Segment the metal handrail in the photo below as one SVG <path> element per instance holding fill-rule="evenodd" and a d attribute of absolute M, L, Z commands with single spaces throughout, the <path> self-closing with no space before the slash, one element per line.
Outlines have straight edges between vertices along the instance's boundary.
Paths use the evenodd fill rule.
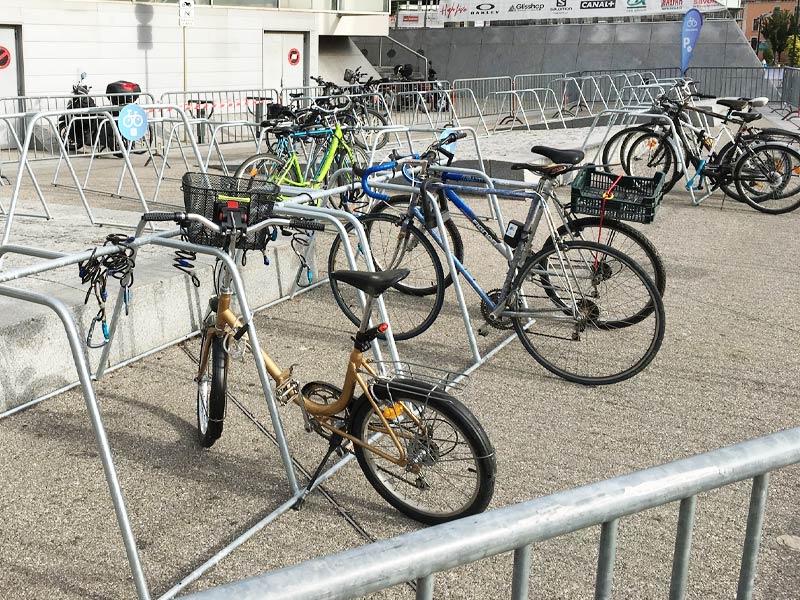
<path fill-rule="evenodd" d="M 593 526 L 603 525 L 597 586 L 603 599 L 612 574 L 617 521 L 621 518 L 676 501 L 682 501 L 672 578 L 673 597 L 685 581 L 696 495 L 747 479 L 754 479 L 737 596 L 741 600 L 751 597 L 766 494 L 766 473 L 800 462 L 800 428 L 794 428 L 720 449 L 445 524 L 382 541 L 187 596 L 192 600 L 298 600 L 314 598 L 346 599 L 368 594 L 411 580 L 418 580 L 418 598 L 432 598 L 433 574 L 513 550 L 516 598 L 526 598 L 528 580 L 518 581 L 529 570 L 530 545 Z"/>

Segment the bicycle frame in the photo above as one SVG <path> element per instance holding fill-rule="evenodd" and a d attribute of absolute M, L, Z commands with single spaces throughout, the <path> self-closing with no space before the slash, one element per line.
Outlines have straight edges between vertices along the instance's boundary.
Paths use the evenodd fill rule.
<path fill-rule="evenodd" d="M 279 173 L 274 182 L 280 185 L 289 185 L 297 187 L 306 187 L 317 188 L 322 184 L 329 173 L 336 157 L 341 147 L 351 159 L 354 159 L 354 153 L 344 139 L 344 135 L 341 127 L 338 123 L 332 128 L 321 129 L 310 132 L 299 131 L 293 133 L 279 141 L 277 153 L 279 157 L 288 156 L 288 160 Z M 289 141 L 290 138 L 296 141 L 311 138 L 313 144 L 317 144 L 314 139 L 322 134 L 325 134 L 326 147 L 321 162 L 315 167 L 316 149 L 312 146 L 306 166 L 305 173 L 301 167 L 296 150 Z M 311 170 L 315 168 L 313 176 L 309 177 Z"/>
<path fill-rule="evenodd" d="M 551 196 L 552 181 L 542 178 L 536 192 L 491 188 L 484 188 L 447 184 L 447 179 L 464 182 L 485 184 L 485 180 L 469 175 L 450 173 L 442 173 L 442 183 L 431 183 L 428 187 L 434 190 L 442 190 L 448 200 L 454 204 L 480 234 L 508 261 L 509 267 L 500 296 L 495 303 L 470 273 L 466 267 L 457 257 L 453 256 L 453 263 L 456 269 L 466 280 L 479 297 L 490 307 L 492 314 L 499 316 L 543 316 L 541 311 L 506 311 L 505 307 L 516 270 L 530 255 L 530 243 L 543 215 L 550 230 L 551 237 L 555 240 L 559 239 L 555 225 L 547 207 L 546 198 Z M 500 197 L 533 200 L 525 221 L 523 237 L 527 240 L 519 245 L 513 250 L 491 229 L 485 227 L 479 218 L 456 192 L 471 193 L 485 195 L 490 193 Z M 436 229 L 428 231 L 439 246 L 444 249 L 444 244 Z M 415 218 L 421 222 L 425 222 L 422 213 L 415 205 L 413 209 Z M 407 175 L 404 169 L 404 176 L 412 182 L 415 181 Z M 564 321 L 571 318 L 564 316 Z M 577 310 L 573 305 L 573 313 Z"/>
<path fill-rule="evenodd" d="M 378 377 L 376 370 L 365 360 L 361 351 L 354 347 L 350 354 L 341 394 L 334 403 L 323 405 L 309 401 L 300 391 L 298 382 L 292 376 L 292 367 L 283 370 L 262 348 L 261 358 L 269 375 L 276 383 L 276 398 L 284 404 L 290 400 L 300 406 L 308 425 L 310 416 L 322 427 L 402 467 L 408 466 L 408 459 L 404 448 L 373 395 L 362 373 L 366 372 L 369 376 Z M 381 421 L 384 429 L 374 433 L 388 434 L 399 455 L 393 456 L 335 426 L 333 416 L 347 409 L 354 397 L 356 386 L 360 387 Z M 223 336 L 230 342 L 235 333 L 245 325 L 231 309 L 232 292 L 231 287 L 231 275 L 225 269 L 217 301 L 216 320 L 206 328 L 200 355 L 197 382 L 202 379 L 206 371 L 210 354 L 211 342 L 214 336 Z M 396 414 L 401 412 L 419 427 L 423 426 L 412 410 L 402 410 L 403 404 L 397 401 L 394 408 Z M 252 350 L 246 333 L 241 337 L 248 350 Z M 372 298 L 368 298 L 365 314 L 371 309 Z M 362 328 L 366 329 L 367 319 L 362 319 Z M 226 357 L 226 364 L 231 359 Z"/>

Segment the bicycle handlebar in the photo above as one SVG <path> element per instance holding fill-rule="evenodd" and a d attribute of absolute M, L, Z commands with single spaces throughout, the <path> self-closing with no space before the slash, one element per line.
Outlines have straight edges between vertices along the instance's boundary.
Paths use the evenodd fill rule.
<path fill-rule="evenodd" d="M 142 215 L 141 219 L 146 222 L 170 221 L 181 222 L 187 220 L 187 213 L 183 212 L 149 212 Z"/>
<path fill-rule="evenodd" d="M 441 152 L 452 158 L 452 153 L 445 151 L 443 147 L 468 136 L 464 131 L 456 131 L 430 145 L 426 151 L 421 155 L 414 154 L 404 157 L 400 157 L 394 152 L 390 155 L 391 161 L 370 167 L 366 169 L 362 169 L 355 167 L 353 169 L 354 174 L 361 177 L 362 189 L 369 197 L 380 200 L 385 200 L 390 199 L 388 195 L 376 191 L 370 187 L 368 179 L 371 175 L 383 171 L 393 170 L 399 165 L 422 161 L 428 166 L 435 160 L 437 152 Z"/>

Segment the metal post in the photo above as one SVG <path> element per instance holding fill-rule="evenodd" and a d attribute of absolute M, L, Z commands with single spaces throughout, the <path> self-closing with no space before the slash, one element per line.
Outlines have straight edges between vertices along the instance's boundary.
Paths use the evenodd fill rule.
<path fill-rule="evenodd" d="M 65 305 L 59 300 L 37 293 L 25 291 L 0 285 L 0 295 L 49 307 L 56 313 L 64 326 L 83 392 L 87 410 L 95 437 L 117 520 L 123 539 L 126 553 L 139 599 L 150 600 L 149 590 L 143 572 L 122 491 L 113 462 L 108 441 L 94 392 L 87 360 L 83 350 L 83 344 L 74 321 Z"/>
<path fill-rule="evenodd" d="M 434 577 L 433 574 L 417 579 L 416 600 L 433 600 L 434 582 Z"/>
<path fill-rule="evenodd" d="M 752 596 L 764 514 L 768 488 L 768 473 L 754 477 L 751 495 L 743 554 L 737 592 L 736 600 L 750 600 Z"/>
<path fill-rule="evenodd" d="M 678 522 L 678 529 L 676 538 L 669 596 L 669 600 L 681 600 L 685 599 L 690 554 L 696 502 L 696 495 L 681 500 Z"/>
<path fill-rule="evenodd" d="M 613 578 L 613 573 L 616 550 L 616 545 L 618 525 L 618 518 L 613 520 L 604 522 L 601 527 L 600 547 L 596 580 L 595 593 L 595 600 L 606 600 L 611 598 L 611 590 Z"/>
<path fill-rule="evenodd" d="M 512 600 L 527 600 L 529 583 L 530 571 L 531 552 L 532 548 L 530 544 L 516 549 L 514 552 L 514 556 L 512 582 Z"/>

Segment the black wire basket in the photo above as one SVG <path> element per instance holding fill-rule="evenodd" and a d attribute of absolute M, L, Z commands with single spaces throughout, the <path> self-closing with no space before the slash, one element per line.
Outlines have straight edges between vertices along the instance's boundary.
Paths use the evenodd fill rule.
<path fill-rule="evenodd" d="M 664 172 L 657 172 L 653 178 L 623 176 L 611 191 L 612 196 L 604 202 L 603 196 L 617 180 L 618 175 L 590 167 L 579 172 L 572 183 L 571 208 L 573 213 L 585 214 L 605 217 L 611 219 L 645 223 L 653 222 L 658 207 L 663 197 Z"/>
<path fill-rule="evenodd" d="M 245 211 L 245 221 L 249 227 L 270 217 L 280 189 L 275 184 L 263 182 L 256 183 L 251 180 L 221 175 L 188 172 L 183 175 L 181 188 L 184 194 L 185 208 L 187 212 L 201 215 L 219 225 L 220 220 L 220 207 L 231 201 L 238 201 Z M 191 222 L 187 229 L 188 238 L 191 243 L 222 248 L 226 245 L 226 237 L 218 233 L 209 230 L 199 223 Z M 239 237 L 236 248 L 246 250 L 264 250 L 268 242 L 269 228 L 266 227 L 254 233 L 247 233 Z"/>

